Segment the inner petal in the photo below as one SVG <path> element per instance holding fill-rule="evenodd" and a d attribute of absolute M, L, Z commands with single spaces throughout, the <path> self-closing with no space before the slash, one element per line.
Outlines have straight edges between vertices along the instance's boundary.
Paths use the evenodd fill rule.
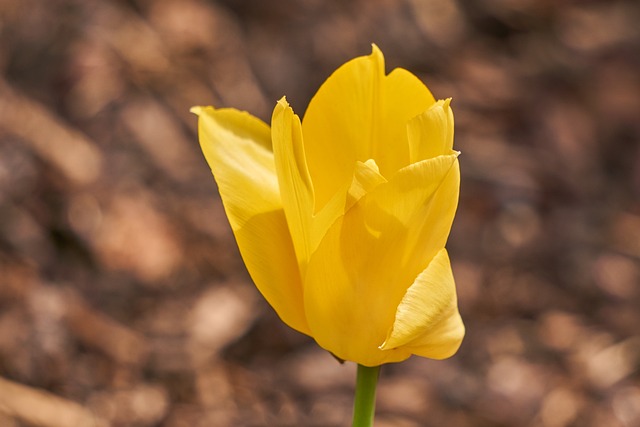
<path fill-rule="evenodd" d="M 345 211 L 352 207 L 360 198 L 379 185 L 387 181 L 379 172 L 379 168 L 374 159 L 369 159 L 365 162 L 356 161 L 353 179 L 352 183 L 347 193 L 347 197 L 345 205 Z"/>
<path fill-rule="evenodd" d="M 427 88 L 417 77 L 403 69 L 396 69 L 387 76 L 384 70 L 384 57 L 378 48 L 374 46 L 372 54 L 349 61 L 337 70 L 321 87 L 310 103 L 302 123 L 308 166 L 315 190 L 315 212 L 319 211 L 345 183 L 349 183 L 353 177 L 356 161 L 364 162 L 374 158 L 382 176 L 389 176 L 409 163 L 409 150 L 406 129 L 408 121 L 427 109 L 435 100 Z"/>

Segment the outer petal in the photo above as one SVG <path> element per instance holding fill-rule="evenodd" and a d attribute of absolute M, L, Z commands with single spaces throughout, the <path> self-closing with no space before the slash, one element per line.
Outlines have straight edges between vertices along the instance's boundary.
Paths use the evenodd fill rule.
<path fill-rule="evenodd" d="M 409 351 L 413 354 L 434 359 L 444 359 L 450 357 L 455 354 L 460 346 L 465 333 L 464 325 L 458 311 L 457 306 L 451 306 L 448 313 L 442 317 L 441 321 L 433 325 L 431 330 L 427 331 L 420 337 L 404 346 L 403 348 Z"/>
<path fill-rule="evenodd" d="M 427 110 L 414 118 L 408 123 L 407 128 L 410 157 L 410 162 L 413 163 L 426 159 L 446 154 L 450 154 L 452 151 L 454 131 L 454 119 L 450 104 L 451 99 L 438 101 Z"/>
<path fill-rule="evenodd" d="M 397 170 L 409 164 L 409 153 L 406 131 L 406 125 L 409 120 L 427 109 L 435 100 L 427 88 L 417 77 L 403 69 L 396 69 L 386 77 L 384 73 L 384 57 L 375 44 L 371 55 L 357 58 L 348 62 L 335 71 L 321 87 L 310 103 L 302 123 L 309 169 L 314 185 L 317 211 L 323 207 L 343 184 L 350 181 L 356 161 L 364 162 L 372 158 L 377 162 L 383 176 L 390 177 Z"/>
<path fill-rule="evenodd" d="M 299 119 L 283 97 L 275 107 L 272 118 L 272 139 L 277 175 L 285 213 L 301 270 L 303 275 L 310 256 L 315 250 L 331 225 L 347 210 L 364 195 L 376 186 L 386 180 L 379 172 L 376 162 L 372 158 L 364 162 L 356 162 L 353 180 L 343 184 L 324 207 L 314 214 L 314 188 L 309 175 Z"/>
<path fill-rule="evenodd" d="M 402 169 L 386 183 L 380 184 L 354 204 L 352 208 L 331 227 L 310 260 L 304 284 L 305 311 L 312 335 L 321 346 L 341 358 L 370 366 L 403 360 L 411 355 L 411 350 L 401 347 L 384 351 L 379 349 L 394 322 L 396 311 L 407 289 L 444 245 L 450 230 L 458 200 L 459 174 L 457 154 L 429 159 Z"/>
<path fill-rule="evenodd" d="M 272 116 L 272 138 L 276 169 L 283 205 L 299 264 L 303 273 L 310 255 L 311 247 L 311 234 L 314 206 L 314 190 L 307 168 L 300 121 L 298 117 L 289 106 L 284 97 L 277 103 Z"/>
<path fill-rule="evenodd" d="M 439 251 L 426 268 L 409 288 L 403 298 L 397 310 L 394 323 L 385 342 L 380 348 L 384 350 L 403 346 L 416 347 L 411 350 L 414 354 L 419 352 L 423 356 L 439 359 L 449 357 L 455 353 L 459 347 L 464 335 L 464 326 L 457 309 L 457 301 L 455 285 L 447 252 L 444 248 Z"/>
<path fill-rule="evenodd" d="M 310 334 L 303 310 L 301 278 L 281 201 L 271 148 L 269 127 L 263 122 L 247 113 L 231 109 L 216 110 L 211 107 L 195 107 L 192 111 L 199 116 L 199 138 L 202 149 L 215 177 L 224 206 L 244 261 L 257 287 L 284 322 L 298 331 Z"/>

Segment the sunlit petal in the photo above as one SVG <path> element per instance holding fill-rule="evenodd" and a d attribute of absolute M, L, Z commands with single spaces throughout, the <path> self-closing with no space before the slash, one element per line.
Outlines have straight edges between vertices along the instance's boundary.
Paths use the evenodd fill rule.
<path fill-rule="evenodd" d="M 452 111 L 450 107 L 450 99 L 438 101 L 427 110 L 410 121 L 407 127 L 410 156 L 411 163 L 438 156 L 452 153 L 454 126 L 454 120 Z"/>
<path fill-rule="evenodd" d="M 383 351 L 378 348 L 385 340 L 395 318 L 396 310 L 409 286 L 445 244 L 456 208 L 459 179 L 457 156 L 453 154 L 426 160 L 401 170 L 389 182 L 380 184 L 354 204 L 352 208 L 331 227 L 311 258 L 304 283 L 304 297 L 306 314 L 312 334 L 321 346 L 344 359 L 371 365 L 402 360 L 412 354 L 402 347 Z"/>
<path fill-rule="evenodd" d="M 313 181 L 316 194 L 316 210 L 321 209 L 344 184 L 351 181 L 356 161 L 364 162 L 371 158 L 376 161 L 383 176 L 388 177 L 409 163 L 409 149 L 407 140 L 406 125 L 409 120 L 429 108 L 435 101 L 428 89 L 417 77 L 403 69 L 395 69 L 389 75 L 385 75 L 384 56 L 374 44 L 371 55 L 351 60 L 334 72 L 319 90 L 310 103 L 302 123 L 309 170 Z"/>
<path fill-rule="evenodd" d="M 464 335 L 464 327 L 460 319 L 457 309 L 457 300 L 454 280 L 448 256 L 445 249 L 441 249 L 416 279 L 406 292 L 397 310 L 393 326 L 390 330 L 387 338 L 380 348 L 384 350 L 396 348 L 401 346 L 422 347 L 413 351 L 428 352 L 428 357 L 441 359 L 450 356 L 458 349 Z"/>
<path fill-rule="evenodd" d="M 300 121 L 283 97 L 277 104 L 272 114 L 272 141 L 276 168 L 282 201 L 294 246 L 303 273 L 310 254 L 311 248 L 311 232 L 313 216 L 314 192 L 310 177 L 307 168 Z"/>
<path fill-rule="evenodd" d="M 201 147 L 215 177 L 224 206 L 244 261 L 257 287 L 283 320 L 292 327 L 304 333 L 309 333 L 302 305 L 303 301 L 300 275 L 281 200 L 271 147 L 269 127 L 263 122 L 247 113 L 231 109 L 215 109 L 211 107 L 197 107 L 191 110 L 199 116 L 199 131 Z"/>
<path fill-rule="evenodd" d="M 363 163 L 357 160 L 354 172 L 353 180 L 347 195 L 347 199 L 344 210 L 347 211 L 361 198 L 380 184 L 388 181 L 379 173 L 379 168 L 373 159 L 370 159 Z"/>
<path fill-rule="evenodd" d="M 438 323 L 432 325 L 430 330 L 425 330 L 423 335 L 417 338 L 402 348 L 416 355 L 433 359 L 445 359 L 455 354 L 459 348 L 465 335 L 465 328 L 458 310 L 455 306 L 451 305 Z"/>

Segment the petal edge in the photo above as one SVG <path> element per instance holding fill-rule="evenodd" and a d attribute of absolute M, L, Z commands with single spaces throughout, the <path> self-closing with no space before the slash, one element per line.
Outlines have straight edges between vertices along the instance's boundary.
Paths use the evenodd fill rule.
<path fill-rule="evenodd" d="M 418 346 L 422 347 L 432 345 L 431 358 L 439 358 L 452 354 L 458 347 L 464 333 L 464 328 L 461 322 L 452 328 L 448 321 L 451 317 L 458 318 L 456 290 L 447 251 L 443 248 L 435 256 L 424 271 L 419 274 L 414 283 L 407 290 L 397 310 L 394 323 L 380 349 L 384 350 L 407 346 Z"/>

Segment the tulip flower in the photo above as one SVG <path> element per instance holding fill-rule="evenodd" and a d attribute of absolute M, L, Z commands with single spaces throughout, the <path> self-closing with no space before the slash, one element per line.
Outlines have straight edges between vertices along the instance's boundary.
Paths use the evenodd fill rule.
<path fill-rule="evenodd" d="M 336 70 L 314 95 L 301 122 L 284 97 L 276 103 L 270 126 L 246 112 L 226 108 L 196 107 L 192 110 L 199 116 L 199 136 L 201 147 L 217 183 L 224 207 L 245 263 L 256 286 L 286 324 L 307 335 L 338 358 L 370 367 L 404 360 L 413 355 L 441 360 L 456 353 L 465 331 L 459 314 L 453 275 L 445 246 L 458 203 L 460 177 L 457 151 L 453 150 L 453 117 L 449 99 L 436 101 L 426 86 L 416 76 L 401 68 L 385 74 L 383 53 L 374 45 L 370 55 L 353 59 Z"/>

